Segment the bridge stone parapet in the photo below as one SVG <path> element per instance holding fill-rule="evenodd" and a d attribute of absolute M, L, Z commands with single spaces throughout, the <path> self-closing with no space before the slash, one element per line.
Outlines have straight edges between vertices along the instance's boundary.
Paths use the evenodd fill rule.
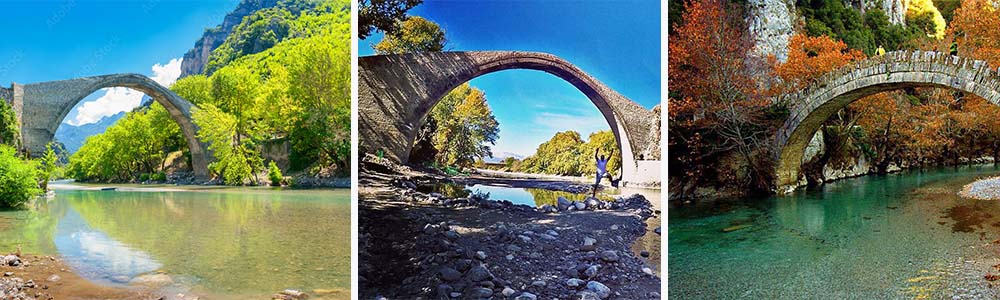
<path fill-rule="evenodd" d="M 776 185 L 780 191 L 788 191 L 801 184 L 801 168 L 805 148 L 815 133 L 826 120 L 849 104 L 863 97 L 881 92 L 910 87 L 933 87 L 950 88 L 979 96 L 994 104 L 1000 102 L 1000 69 L 990 68 L 986 62 L 950 55 L 946 53 L 923 51 L 897 51 L 852 63 L 820 77 L 802 91 L 782 96 L 776 101 L 788 103 L 790 115 L 774 137 L 774 147 L 776 151 Z"/>

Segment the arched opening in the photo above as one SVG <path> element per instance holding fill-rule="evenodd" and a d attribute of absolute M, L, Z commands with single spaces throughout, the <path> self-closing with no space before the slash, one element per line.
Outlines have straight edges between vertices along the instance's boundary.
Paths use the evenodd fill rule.
<path fill-rule="evenodd" d="M 207 172 L 207 157 L 203 146 L 196 137 L 197 128 L 191 120 L 190 111 L 193 105 L 147 77 L 139 74 L 117 74 L 58 81 L 19 85 L 15 85 L 13 106 L 20 112 L 22 148 L 33 156 L 40 156 L 46 152 L 46 145 L 54 139 L 59 127 L 71 112 L 80 112 L 75 107 L 93 94 L 107 94 L 99 91 L 106 89 L 122 93 L 129 93 L 133 97 L 140 94 L 146 95 L 149 103 L 156 103 L 163 110 L 156 111 L 162 119 L 168 119 L 177 125 L 177 129 L 190 155 L 190 165 L 195 177 L 203 177 Z M 73 123 L 83 122 L 73 119 Z"/>
<path fill-rule="evenodd" d="M 536 154 L 541 144 L 558 139 L 557 134 L 562 135 L 563 140 L 590 146 L 594 138 L 600 139 L 601 130 L 613 135 L 614 150 L 612 154 L 605 150 L 599 154 L 606 157 L 614 156 L 608 170 L 614 179 L 621 179 L 623 155 L 622 136 L 615 129 L 618 121 L 604 98 L 594 93 L 590 96 L 574 82 L 581 82 L 565 72 L 558 72 L 535 65 L 519 66 L 515 63 L 482 71 L 463 82 L 453 82 L 454 86 L 441 89 L 442 93 L 431 95 L 429 99 L 413 116 L 418 118 L 410 124 L 420 124 L 411 140 L 408 159 L 411 164 L 422 164 L 427 162 L 429 145 L 426 133 L 440 121 L 433 118 L 435 108 L 446 98 L 453 97 L 452 91 L 465 91 L 470 88 L 481 90 L 485 95 L 486 102 L 498 120 L 500 133 L 492 154 L 501 158 L 515 157 L 517 163 Z M 589 160 L 580 160 L 579 168 L 592 167 L 594 153 L 587 147 L 579 147 L 590 153 L 578 153 L 578 157 L 589 157 Z M 594 176 L 593 172 L 566 171 L 575 176 Z M 488 163 L 498 164 L 502 163 L 494 159 Z"/>

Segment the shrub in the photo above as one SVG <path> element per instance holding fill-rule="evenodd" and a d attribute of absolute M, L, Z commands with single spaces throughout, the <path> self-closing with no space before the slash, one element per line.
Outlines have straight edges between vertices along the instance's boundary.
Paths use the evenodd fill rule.
<path fill-rule="evenodd" d="M 17 207 L 22 205 L 43 192 L 38 183 L 39 176 L 37 164 L 29 160 L 23 160 L 16 155 L 16 151 L 13 147 L 6 145 L 0 145 L 0 207 L 12 208 Z"/>
<path fill-rule="evenodd" d="M 281 171 L 278 167 L 274 161 L 270 161 L 268 169 L 268 177 L 271 182 L 271 186 L 280 186 L 282 182 L 283 178 Z"/>

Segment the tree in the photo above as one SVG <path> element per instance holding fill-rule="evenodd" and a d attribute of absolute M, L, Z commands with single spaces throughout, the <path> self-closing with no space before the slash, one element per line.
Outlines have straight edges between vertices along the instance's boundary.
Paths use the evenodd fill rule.
<path fill-rule="evenodd" d="M 494 144 L 499 135 L 499 125 L 486 102 L 485 94 L 480 90 L 472 87 L 467 83 L 461 85 L 446 95 L 432 110 L 432 115 L 438 122 L 438 127 L 433 136 L 432 140 L 435 147 L 438 151 L 436 160 L 440 165 L 469 167 L 479 158 L 492 156 L 490 145 Z"/>
<path fill-rule="evenodd" d="M 381 41 L 372 47 L 379 55 L 427 52 L 439 52 L 443 50 L 447 42 L 445 37 L 445 33 L 438 24 L 418 16 L 413 16 L 403 22 L 400 30 L 393 34 L 386 34 Z"/>
<path fill-rule="evenodd" d="M 668 146 L 671 154 L 670 173 L 682 187 L 694 182 L 687 180 L 707 180 L 711 177 L 727 177 L 716 179 L 755 191 L 769 191 L 771 183 L 771 167 L 768 159 L 770 151 L 764 142 L 769 138 L 769 128 L 775 125 L 777 118 L 770 116 L 772 108 L 767 98 L 757 93 L 756 77 L 767 77 L 762 61 L 750 55 L 753 44 L 739 9 L 733 3 L 722 0 L 697 0 L 689 2 L 685 8 L 684 23 L 678 27 L 668 46 L 669 56 L 669 83 L 672 90 L 669 96 L 669 123 Z M 735 155 L 740 161 L 736 168 L 714 166 L 722 156 Z M 717 169 L 736 170 L 732 173 L 707 176 Z"/>
<path fill-rule="evenodd" d="M 564 131 L 557 133 L 549 140 L 539 145 L 534 154 L 524 159 L 521 163 L 518 171 L 532 173 L 540 173 L 572 176 L 581 174 L 582 169 L 581 165 L 582 157 L 591 156 L 591 161 L 593 153 L 581 153 L 584 143 L 577 131 Z"/>
<path fill-rule="evenodd" d="M 237 185 L 243 185 L 248 181 L 255 182 L 255 173 L 263 168 L 263 161 L 255 150 L 255 146 L 250 139 L 239 139 L 239 121 L 237 116 L 227 113 L 211 104 L 207 104 L 192 111 L 193 120 L 202 128 L 198 132 L 198 138 L 209 144 L 208 148 L 218 160 L 208 165 L 210 169 L 217 174 L 221 175 L 226 184 Z"/>
<path fill-rule="evenodd" d="M 990 0 L 963 0 L 962 5 L 955 11 L 949 32 L 956 42 L 959 56 L 970 57 L 983 60 L 994 68 L 1000 66 L 1000 29 L 1000 16 Z"/>
<path fill-rule="evenodd" d="M 811 84 L 822 75 L 851 63 L 866 58 L 860 50 L 850 49 L 844 42 L 835 40 L 827 36 L 812 37 L 800 34 L 796 34 L 790 39 L 788 57 L 785 63 L 777 64 L 774 68 L 774 73 L 783 81 L 782 93 L 788 93 L 802 89 Z"/>
<path fill-rule="evenodd" d="M 14 147 L 7 145 L 0 145 L 0 207 L 11 208 L 17 207 L 22 205 L 43 192 L 39 187 L 37 179 L 39 178 L 37 164 L 29 160 L 23 160 L 17 156 L 17 152 Z"/>
<path fill-rule="evenodd" d="M 360 0 L 358 3 L 359 7 L 358 20 L 358 35 L 359 39 L 364 40 L 374 31 L 381 31 L 389 35 L 395 34 L 401 22 L 406 19 L 406 12 L 410 9 L 422 3 L 422 0 Z"/>
<path fill-rule="evenodd" d="M 942 15 L 935 6 L 933 0 L 908 0 L 906 6 L 907 10 L 906 15 L 907 23 L 911 26 L 921 29 L 927 36 L 937 39 L 944 38 L 946 23 Z"/>
<path fill-rule="evenodd" d="M 283 176 L 280 169 L 274 161 L 270 161 L 268 167 L 268 178 L 272 186 L 282 186 Z"/>
<path fill-rule="evenodd" d="M 0 97 L 0 144 L 10 145 L 15 147 L 19 147 L 20 131 L 16 114 L 8 101 Z"/>

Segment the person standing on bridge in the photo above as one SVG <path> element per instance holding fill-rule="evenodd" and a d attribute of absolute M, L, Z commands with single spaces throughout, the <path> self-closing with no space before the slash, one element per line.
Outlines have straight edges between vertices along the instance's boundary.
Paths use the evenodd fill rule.
<path fill-rule="evenodd" d="M 599 149 L 595 149 L 596 173 L 596 180 L 593 191 L 593 196 L 596 197 L 596 192 L 600 185 L 602 178 L 608 175 L 606 168 L 607 164 L 611 157 L 606 157 L 602 155 L 599 156 Z"/>
<path fill-rule="evenodd" d="M 875 52 L 876 56 L 881 56 L 885 54 L 886 52 L 884 48 L 880 45 L 876 50 Z"/>

